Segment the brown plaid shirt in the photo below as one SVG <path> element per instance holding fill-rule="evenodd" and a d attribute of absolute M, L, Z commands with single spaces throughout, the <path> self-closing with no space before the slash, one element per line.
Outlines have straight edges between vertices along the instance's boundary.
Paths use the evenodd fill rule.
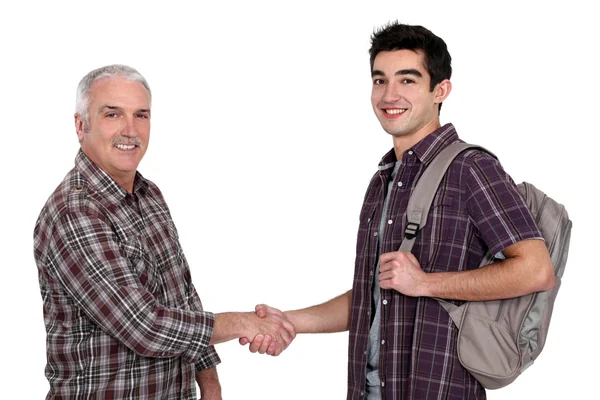
<path fill-rule="evenodd" d="M 48 200 L 39 217 L 34 231 L 34 254 L 38 269 L 47 337 L 47 357 L 46 376 L 51 386 L 46 399 L 196 399 L 195 371 L 216 366 L 220 361 L 213 347 L 208 345 L 213 330 L 214 318 L 212 313 L 203 311 L 200 300 L 192 284 L 189 268 L 180 246 L 176 230 L 160 189 L 137 173 L 133 194 L 129 194 L 79 150 L 75 165 Z"/>
<path fill-rule="evenodd" d="M 426 272 L 460 271 L 477 268 L 485 252 L 490 249 L 494 254 L 521 240 L 532 238 L 542 238 L 529 211 L 520 196 L 513 181 L 504 171 L 496 159 L 486 153 L 476 150 L 469 150 L 457 157 L 442 181 L 431 208 L 426 226 L 419 234 L 412 251 Z M 456 328 L 446 312 L 435 299 L 408 297 L 393 290 L 381 290 L 382 313 L 380 330 L 381 340 L 379 364 L 379 376 L 382 383 L 382 398 L 386 400 L 445 400 L 486 399 L 484 388 L 460 365 L 456 350 Z M 348 399 L 358 400 L 364 398 L 367 348 L 372 308 L 372 288 L 377 259 L 377 239 L 381 241 L 381 252 L 397 251 L 403 238 L 406 221 L 405 213 L 409 197 L 424 169 L 443 148 L 459 139 L 453 125 L 447 124 L 430 134 L 402 155 L 402 163 L 393 184 L 383 237 L 378 238 L 378 227 L 388 186 L 388 182 L 396 158 L 393 150 L 384 156 L 367 190 L 360 216 L 351 315 L 348 374 Z"/>

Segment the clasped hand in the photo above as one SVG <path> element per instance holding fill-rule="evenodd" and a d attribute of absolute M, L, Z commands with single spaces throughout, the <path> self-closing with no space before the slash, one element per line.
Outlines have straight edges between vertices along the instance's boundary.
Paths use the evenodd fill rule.
<path fill-rule="evenodd" d="M 427 296 L 427 283 L 426 285 L 427 274 L 422 269 L 417 259 L 412 253 L 396 251 L 398 252 L 383 253 L 380 257 L 379 278 L 379 286 L 383 289 L 393 289 L 407 296 L 417 297 L 420 296 Z"/>
<path fill-rule="evenodd" d="M 286 349 L 296 336 L 296 331 L 295 327 L 285 314 L 278 309 L 262 304 L 255 306 L 255 316 L 259 322 L 259 329 L 251 342 L 248 337 L 243 337 L 239 339 L 239 344 L 244 345 L 250 343 L 249 349 L 252 353 L 268 354 L 274 356 L 278 356 L 282 351 Z"/>

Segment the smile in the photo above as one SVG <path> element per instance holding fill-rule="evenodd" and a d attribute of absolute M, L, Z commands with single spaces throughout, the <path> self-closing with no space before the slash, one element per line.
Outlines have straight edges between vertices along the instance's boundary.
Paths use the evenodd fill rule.
<path fill-rule="evenodd" d="M 386 114 L 395 115 L 396 115 L 404 113 L 407 110 L 405 109 L 385 109 L 383 110 Z"/>
<path fill-rule="evenodd" d="M 118 144 L 114 146 L 118 148 L 118 149 L 125 150 L 131 150 L 135 148 L 137 146 L 133 145 Z"/>

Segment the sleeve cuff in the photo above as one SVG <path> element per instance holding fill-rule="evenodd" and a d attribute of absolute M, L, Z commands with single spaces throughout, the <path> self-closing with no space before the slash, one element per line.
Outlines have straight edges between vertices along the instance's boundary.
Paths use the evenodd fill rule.
<path fill-rule="evenodd" d="M 214 314 L 210 312 L 201 311 L 195 313 L 196 318 L 195 321 L 195 328 L 192 339 L 188 348 L 182 358 L 190 363 L 195 363 L 202 359 L 209 346 L 210 338 L 212 337 L 214 326 Z"/>

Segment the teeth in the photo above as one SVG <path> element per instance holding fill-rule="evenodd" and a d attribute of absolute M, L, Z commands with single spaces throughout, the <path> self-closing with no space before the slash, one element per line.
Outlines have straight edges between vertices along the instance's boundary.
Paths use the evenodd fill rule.
<path fill-rule="evenodd" d="M 385 109 L 387 110 L 383 110 L 388 114 L 390 114 L 395 115 L 400 114 L 406 111 L 406 109 Z"/>
<path fill-rule="evenodd" d="M 129 145 L 121 144 L 117 144 L 116 147 L 122 150 L 131 150 L 136 147 L 134 146 L 136 145 Z"/>

